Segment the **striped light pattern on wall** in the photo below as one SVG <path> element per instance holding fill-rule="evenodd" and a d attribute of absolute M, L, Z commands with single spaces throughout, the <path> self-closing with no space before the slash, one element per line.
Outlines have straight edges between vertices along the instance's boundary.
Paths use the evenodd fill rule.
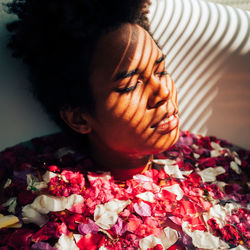
<path fill-rule="evenodd" d="M 220 86 L 218 83 L 222 75 L 226 70 L 226 63 L 228 59 L 236 54 L 241 55 L 249 54 L 250 48 L 250 12 L 244 11 L 227 6 L 199 0 L 152 0 L 149 16 L 152 34 L 166 56 L 166 66 L 167 70 L 175 81 L 178 91 L 179 108 L 181 120 L 181 129 L 188 130 L 198 133 L 205 134 L 209 133 L 206 123 L 211 116 L 213 111 L 211 104 L 216 97 Z"/>

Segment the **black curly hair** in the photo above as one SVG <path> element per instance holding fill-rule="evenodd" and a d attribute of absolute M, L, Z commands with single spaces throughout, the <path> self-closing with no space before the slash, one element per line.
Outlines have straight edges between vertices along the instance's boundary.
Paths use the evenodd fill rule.
<path fill-rule="evenodd" d="M 93 113 L 95 104 L 93 97 L 91 95 L 91 88 L 89 82 L 89 66 L 97 40 L 104 34 L 126 22 L 138 24 L 147 30 L 149 25 L 147 15 L 150 0 L 58 0 L 15 0 L 7 4 L 8 12 L 18 16 L 18 20 L 8 24 L 7 27 L 12 34 L 10 41 L 8 45 L 13 51 L 13 56 L 22 58 L 29 70 L 29 78 L 32 85 L 33 92 L 38 99 L 44 106 L 51 117 L 62 127 L 65 127 L 59 116 L 59 110 L 63 108 L 71 108 L 80 107 L 89 112 Z"/>

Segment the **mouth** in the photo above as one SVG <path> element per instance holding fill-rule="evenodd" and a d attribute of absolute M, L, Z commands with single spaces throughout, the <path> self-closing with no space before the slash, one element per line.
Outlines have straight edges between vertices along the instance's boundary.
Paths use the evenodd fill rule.
<path fill-rule="evenodd" d="M 156 129 L 160 132 L 165 132 L 163 133 L 169 132 L 177 127 L 179 123 L 179 118 L 178 113 L 176 110 L 174 113 L 170 114 L 165 114 L 163 118 L 158 122 L 152 125 L 151 128 L 155 128 Z"/>

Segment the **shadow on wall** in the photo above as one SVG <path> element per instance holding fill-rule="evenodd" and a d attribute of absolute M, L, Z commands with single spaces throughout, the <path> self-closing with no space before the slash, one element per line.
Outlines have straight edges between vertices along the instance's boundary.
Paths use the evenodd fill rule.
<path fill-rule="evenodd" d="M 8 42 L 9 34 L 4 26 L 15 17 L 7 15 L 0 8 L 0 118 L 0 150 L 26 140 L 39 136 L 48 134 L 59 131 L 59 128 L 53 123 L 42 109 L 39 103 L 33 98 L 32 94 L 29 90 L 29 84 L 26 79 L 27 73 L 26 69 L 20 60 L 11 57 L 11 53 L 6 47 Z"/>

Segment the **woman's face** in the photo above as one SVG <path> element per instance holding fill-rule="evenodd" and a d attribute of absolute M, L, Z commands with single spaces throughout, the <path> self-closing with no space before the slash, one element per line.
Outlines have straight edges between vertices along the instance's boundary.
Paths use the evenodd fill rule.
<path fill-rule="evenodd" d="M 118 29 L 109 33 L 101 38 L 97 45 L 91 66 L 90 81 L 96 105 L 96 115 L 91 117 L 91 128 L 90 139 L 93 143 L 101 145 L 117 152 L 138 156 L 161 152 L 173 145 L 178 140 L 179 126 L 177 99 L 177 94 L 174 82 L 166 72 L 164 56 L 147 31 L 137 25 L 125 24 Z"/>

